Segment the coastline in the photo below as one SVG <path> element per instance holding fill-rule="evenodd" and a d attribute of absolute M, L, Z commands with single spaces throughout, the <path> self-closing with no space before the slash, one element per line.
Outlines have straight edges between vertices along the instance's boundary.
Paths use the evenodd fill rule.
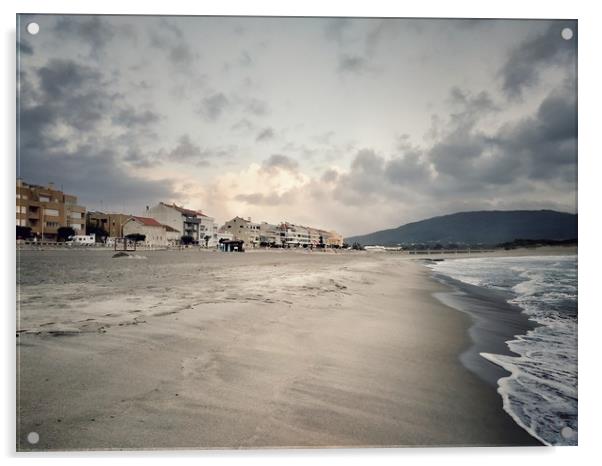
<path fill-rule="evenodd" d="M 503 254 L 504 259 L 516 260 L 498 264 L 512 264 L 525 274 L 524 282 L 513 280 L 506 270 L 505 275 L 498 275 L 503 268 L 479 269 L 488 262 L 479 261 L 469 265 L 469 261 L 461 261 L 462 266 L 449 264 L 442 268 L 437 267 L 437 261 L 429 264 L 434 278 L 452 288 L 448 291 L 434 294 L 441 302 L 470 316 L 473 321 L 469 331 L 471 346 L 459 357 L 464 366 L 496 389 L 503 400 L 504 410 L 526 431 L 545 445 L 576 445 L 576 406 L 571 406 L 574 401 L 573 385 L 576 381 L 576 373 L 563 372 L 555 376 L 553 357 L 573 361 L 570 344 L 566 349 L 567 353 L 556 356 L 552 349 L 548 358 L 539 355 L 539 350 L 546 354 L 546 335 L 555 335 L 549 338 L 558 338 L 555 333 L 549 334 L 548 321 L 569 311 L 574 302 L 562 302 L 559 308 L 555 299 L 556 287 L 551 291 L 549 285 L 544 285 L 552 274 L 565 273 L 566 265 L 578 254 L 575 247 L 559 248 L 547 248 L 544 254 L 528 254 L 528 262 L 516 262 L 526 254 Z M 546 398 L 546 393 L 559 394 L 560 401 L 555 404 L 551 402 L 539 412 L 530 403 L 529 396 Z M 479 277 L 495 286 L 477 286 L 467 283 L 475 278 L 473 265 L 479 272 Z M 547 286 L 544 290 L 552 296 L 550 304 L 541 306 L 542 297 L 532 298 L 542 292 L 542 286 Z M 525 296 L 518 293 L 521 302 L 528 302 L 527 306 L 514 304 L 518 298 L 513 285 L 529 290 Z M 559 386 L 547 386 L 547 379 L 559 376 Z M 573 335 L 569 318 L 566 328 L 561 326 L 564 335 Z M 565 285 L 568 291 L 560 291 L 558 296 L 571 296 L 570 281 Z M 538 283 L 537 292 L 523 284 L 531 281 Z M 532 341 L 531 346 L 519 346 L 521 341 Z M 539 269 L 541 262 L 547 260 L 548 268 Z M 531 367 L 541 367 L 539 376 Z"/>
<path fill-rule="evenodd" d="M 467 314 L 471 317 L 472 323 L 468 331 L 472 344 L 460 355 L 460 359 L 466 368 L 470 370 L 489 384 L 496 388 L 499 379 L 510 374 L 505 369 L 481 356 L 481 353 L 491 353 L 503 355 L 518 356 L 508 348 L 507 341 L 514 339 L 516 335 L 521 335 L 535 328 L 537 324 L 526 316 L 518 306 L 512 305 L 506 301 L 507 296 L 500 292 L 468 284 L 455 279 L 438 272 L 434 268 L 433 275 L 437 280 L 451 288 L 451 290 L 436 293 L 433 295 L 445 305 Z"/>
<path fill-rule="evenodd" d="M 174 253 L 178 263 L 170 260 L 170 252 L 147 253 L 148 261 L 109 260 L 80 278 L 82 283 L 30 283 L 22 286 L 18 344 L 19 374 L 18 450 L 74 450 L 97 449 L 351 447 L 540 445 L 502 410 L 502 400 L 489 384 L 465 368 L 459 357 L 470 345 L 471 317 L 441 303 L 433 295 L 450 290 L 432 278 L 431 271 L 418 262 L 400 256 L 369 254 L 272 253 L 235 255 Z M 24 440 L 29 431 L 40 432 L 40 443 L 33 447 Z M 54 252 L 20 253 L 42 254 L 55 263 Z M 28 258 L 23 257 L 21 267 L 28 267 Z M 103 275 L 103 267 L 114 269 Z"/>

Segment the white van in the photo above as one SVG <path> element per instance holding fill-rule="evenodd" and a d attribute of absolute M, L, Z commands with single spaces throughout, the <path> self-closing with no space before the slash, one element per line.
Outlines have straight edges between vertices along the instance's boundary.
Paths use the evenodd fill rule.
<path fill-rule="evenodd" d="M 94 245 L 95 243 L 95 234 L 92 234 L 88 235 L 78 235 L 72 236 L 68 242 L 72 245 Z"/>

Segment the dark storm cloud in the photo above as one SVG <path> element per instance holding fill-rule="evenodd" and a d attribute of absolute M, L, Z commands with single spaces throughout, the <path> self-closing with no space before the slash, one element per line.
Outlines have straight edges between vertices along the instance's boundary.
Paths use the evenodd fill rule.
<path fill-rule="evenodd" d="M 199 158 L 201 155 L 201 150 L 199 146 L 192 142 L 188 135 L 182 135 L 178 141 L 178 145 L 169 153 L 169 157 L 174 160 L 180 161 L 187 160 L 193 158 Z"/>
<path fill-rule="evenodd" d="M 114 124 L 121 125 L 128 127 L 135 126 L 142 126 L 146 127 L 159 121 L 160 117 L 157 113 L 147 110 L 140 112 L 132 107 L 128 107 L 119 111 L 112 119 Z"/>
<path fill-rule="evenodd" d="M 68 40 L 75 40 L 86 43 L 90 46 L 90 51 L 91 55 L 97 55 L 115 35 L 113 27 L 107 22 L 103 20 L 98 16 L 60 16 L 55 25 L 54 30 L 57 37 Z"/>
<path fill-rule="evenodd" d="M 25 73 L 21 74 L 21 88 L 19 103 L 20 118 L 18 123 L 19 141 L 18 175 L 29 182 L 43 184 L 52 181 L 79 197 L 83 203 L 103 201 L 118 202 L 125 199 L 129 202 L 146 202 L 150 199 L 160 198 L 173 193 L 173 187 L 169 181 L 150 181 L 134 176 L 124 168 L 114 142 L 108 137 L 103 137 L 101 131 L 102 124 L 112 121 L 117 96 L 107 89 L 107 84 L 99 71 L 71 60 L 52 59 L 39 68 L 32 68 L 30 72 L 37 76 L 36 87 Z M 69 136 L 60 136 L 57 126 L 68 130 Z M 136 136 L 133 132 L 128 139 L 134 143 Z"/>
<path fill-rule="evenodd" d="M 450 103 L 454 106 L 459 106 L 462 111 L 453 113 L 452 116 L 457 119 L 464 119 L 464 117 L 468 117 L 472 119 L 483 116 L 485 113 L 499 111 L 500 107 L 496 104 L 494 102 L 490 95 L 486 91 L 482 91 L 475 95 L 454 86 L 450 92 Z"/>
<path fill-rule="evenodd" d="M 370 149 L 359 150 L 352 163 L 350 173 L 339 177 L 339 182 L 358 193 L 367 195 L 375 193 L 383 193 L 387 195 L 394 195 L 402 190 L 415 189 L 418 185 L 422 188 L 431 182 L 431 172 L 430 167 L 421 150 L 403 142 L 394 155 L 388 159 Z"/>
<path fill-rule="evenodd" d="M 199 166 L 206 166 L 210 164 L 210 159 L 225 158 L 232 157 L 238 148 L 234 145 L 222 147 L 209 147 L 203 148 L 191 140 L 189 135 L 185 134 L 180 137 L 177 144 L 172 150 L 167 153 L 160 151 L 157 155 L 158 159 L 168 158 L 173 161 L 181 163 L 193 163 Z"/>
<path fill-rule="evenodd" d="M 38 89 L 23 97 L 23 104 L 20 109 L 22 131 L 34 130 L 41 131 L 56 123 L 63 123 L 76 129 L 84 131 L 91 129 L 108 114 L 115 99 L 115 95 L 106 90 L 101 74 L 94 69 L 77 63 L 71 60 L 52 59 L 37 70 L 39 85 Z M 28 106 L 28 100 L 33 94 L 37 100 L 34 104 Z"/>
<path fill-rule="evenodd" d="M 576 175 L 577 157 L 577 106 L 576 93 L 570 89 L 553 92 L 542 102 L 534 116 L 522 120 L 515 124 L 505 125 L 495 137 L 495 143 L 501 150 L 505 158 L 511 160 L 519 158 L 521 171 L 533 179 L 550 179 L 559 178 L 571 182 Z"/>
<path fill-rule="evenodd" d="M 90 203 L 97 206 L 100 201 L 106 204 L 120 205 L 124 204 L 129 205 L 149 203 L 172 196 L 174 192 L 173 187 L 169 181 L 154 182 L 133 176 L 128 171 L 121 169 L 117 154 L 110 149 L 97 146 L 81 145 L 72 154 L 65 151 L 55 151 L 51 153 L 41 151 L 37 152 L 21 151 L 21 169 L 22 175 L 26 181 L 44 184 L 51 182 L 63 187 L 66 192 L 79 196 L 80 203 L 85 205 Z"/>
<path fill-rule="evenodd" d="M 180 28 L 172 22 L 164 18 L 160 18 L 158 27 L 153 28 L 149 33 L 150 41 L 150 45 L 165 52 L 168 59 L 176 72 L 180 72 L 185 74 L 190 78 L 190 73 L 194 72 L 194 64 L 199 57 L 189 42 Z"/>
<path fill-rule="evenodd" d="M 359 205 L 368 203 L 373 201 L 375 196 L 381 196 L 386 182 L 384 168 L 386 160 L 371 149 L 362 149 L 355 156 L 351 164 L 349 172 L 338 177 L 337 184 L 333 193 L 335 198 L 346 203 L 358 204 Z"/>
<path fill-rule="evenodd" d="M 506 182 L 514 175 L 511 165 L 505 166 L 500 152 L 495 150 L 493 138 L 474 128 L 478 122 L 486 116 L 499 111 L 499 107 L 493 101 L 489 94 L 485 92 L 474 94 L 466 92 L 458 88 L 452 88 L 449 100 L 452 106 L 452 110 L 445 125 L 439 118 L 434 120 L 439 127 L 431 132 L 435 139 L 433 146 L 423 156 L 430 162 L 438 175 L 445 178 L 448 183 L 457 185 L 460 189 L 466 189 L 470 185 L 488 183 L 493 181 Z M 491 178 L 492 172 L 500 170 L 496 177 Z"/>
<path fill-rule="evenodd" d="M 413 149 L 407 151 L 401 156 L 395 157 L 387 161 L 385 168 L 385 173 L 388 180 L 394 185 L 406 186 L 411 185 L 415 186 L 431 182 L 431 173 L 429 165 L 424 159 L 421 151 Z"/>
<path fill-rule="evenodd" d="M 478 114 L 462 120 L 462 124 L 451 125 L 452 129 L 438 140 L 428 152 L 428 158 L 432 163 L 438 175 L 437 189 L 476 191 L 503 185 L 510 185 L 521 177 L 533 180 L 561 180 L 567 182 L 573 181 L 576 164 L 576 140 L 577 136 L 576 117 L 576 96 L 573 89 L 564 88 L 552 92 L 540 105 L 534 115 L 507 123 L 491 134 L 475 129 L 474 123 Z"/>
<path fill-rule="evenodd" d="M 507 61 L 500 69 L 499 74 L 502 80 L 502 86 L 506 95 L 511 98 L 520 97 L 524 89 L 537 83 L 541 72 L 544 68 L 575 63 L 576 58 L 577 42 L 576 33 L 577 23 L 573 21 L 553 21 L 545 31 L 533 37 L 522 42 L 511 51 Z M 575 34 L 572 40 L 564 40 L 561 36 L 561 32 L 566 27 L 570 27 Z"/>
<path fill-rule="evenodd" d="M 139 168 L 150 168 L 156 166 L 159 162 L 159 160 L 156 153 L 152 154 L 144 153 L 140 148 L 136 147 L 131 147 L 127 152 L 124 158 L 124 161 L 133 166 Z"/>
<path fill-rule="evenodd" d="M 491 149 L 493 145 L 491 140 L 481 133 L 463 127 L 448 134 L 440 141 L 433 146 L 429 152 L 429 158 L 433 163 L 438 175 L 443 175 L 451 177 L 460 185 L 464 184 L 469 180 L 478 181 L 482 179 L 483 175 L 478 168 L 487 149 Z M 499 174 L 508 173 L 507 169 Z"/>
<path fill-rule="evenodd" d="M 260 142 L 269 140 L 274 138 L 275 134 L 274 130 L 269 127 L 262 130 L 258 133 L 256 137 L 256 141 Z"/>
<path fill-rule="evenodd" d="M 280 169 L 292 172 L 296 172 L 299 166 L 297 162 L 289 157 L 281 154 L 273 154 L 267 159 L 263 162 L 262 166 L 262 170 L 266 171 L 270 171 L 276 169 Z"/>
<path fill-rule="evenodd" d="M 229 100 L 224 94 L 220 92 L 209 96 L 204 98 L 201 103 L 200 107 L 198 111 L 199 113 L 209 120 L 215 121 L 221 116 L 224 111 L 230 104 Z"/>
<path fill-rule="evenodd" d="M 351 19 L 339 18 L 327 21 L 324 31 L 325 37 L 336 44 L 338 50 L 337 63 L 337 71 L 342 75 L 356 75 L 375 74 L 381 67 L 376 65 L 374 61 L 377 50 L 386 37 L 398 33 L 399 21 L 392 19 L 385 20 L 369 19 Z"/>
<path fill-rule="evenodd" d="M 334 192 L 335 198 L 344 202 L 361 204 L 381 200 L 409 199 L 418 195 L 423 200 L 445 199 L 454 205 L 459 205 L 467 199 L 476 200 L 484 205 L 488 202 L 492 205 L 497 201 L 517 193 L 528 196 L 536 182 L 550 183 L 567 192 L 576 188 L 577 136 L 576 94 L 574 88 L 564 87 L 552 92 L 543 100 L 533 115 L 510 122 L 488 134 L 475 125 L 483 115 L 497 112 L 497 105 L 485 94 L 469 95 L 456 89 L 450 95 L 457 106 L 447 119 L 444 132 L 438 135 L 432 146 L 425 148 L 410 145 L 407 137 L 399 138 L 395 154 L 387 158 L 371 149 L 363 149 L 356 154 L 348 172 L 337 177 Z M 322 181 L 331 182 L 330 175 L 325 173 Z"/>

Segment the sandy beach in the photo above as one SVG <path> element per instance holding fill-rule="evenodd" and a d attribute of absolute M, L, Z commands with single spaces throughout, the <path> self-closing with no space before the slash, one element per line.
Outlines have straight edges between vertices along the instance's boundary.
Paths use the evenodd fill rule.
<path fill-rule="evenodd" d="M 474 323 L 473 317 L 444 304 L 435 294 L 449 292 L 448 286 L 435 280 L 418 256 L 382 253 L 250 252 L 244 254 L 189 251 L 139 252 L 140 259 L 113 259 L 109 251 L 20 251 L 19 256 L 20 304 L 17 327 L 18 385 L 18 450 L 315 447 L 536 445 L 537 441 L 515 424 L 502 408 L 502 401 L 493 385 L 467 368 L 459 358 L 473 344 L 468 331 Z M 31 446 L 26 439 L 28 432 L 39 432 L 40 442 Z M 534 254 L 521 251 L 497 254 Z"/>

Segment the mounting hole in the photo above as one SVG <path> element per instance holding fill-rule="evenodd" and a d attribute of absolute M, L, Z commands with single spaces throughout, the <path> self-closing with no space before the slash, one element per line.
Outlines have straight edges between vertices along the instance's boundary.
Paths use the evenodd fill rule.
<path fill-rule="evenodd" d="M 561 32 L 561 35 L 564 40 L 571 40 L 573 37 L 573 30 L 570 28 L 563 28 Z"/>
<path fill-rule="evenodd" d="M 40 29 L 39 24 L 35 22 L 32 22 L 28 24 L 26 28 L 28 33 L 32 35 L 37 35 Z"/>
<path fill-rule="evenodd" d="M 561 433 L 562 437 L 566 439 L 572 439 L 574 436 L 574 432 L 572 428 L 567 426 L 567 427 L 562 428 Z"/>
<path fill-rule="evenodd" d="M 30 432 L 27 436 L 27 441 L 31 444 L 36 444 L 39 442 L 40 438 L 39 434 L 36 432 Z"/>

